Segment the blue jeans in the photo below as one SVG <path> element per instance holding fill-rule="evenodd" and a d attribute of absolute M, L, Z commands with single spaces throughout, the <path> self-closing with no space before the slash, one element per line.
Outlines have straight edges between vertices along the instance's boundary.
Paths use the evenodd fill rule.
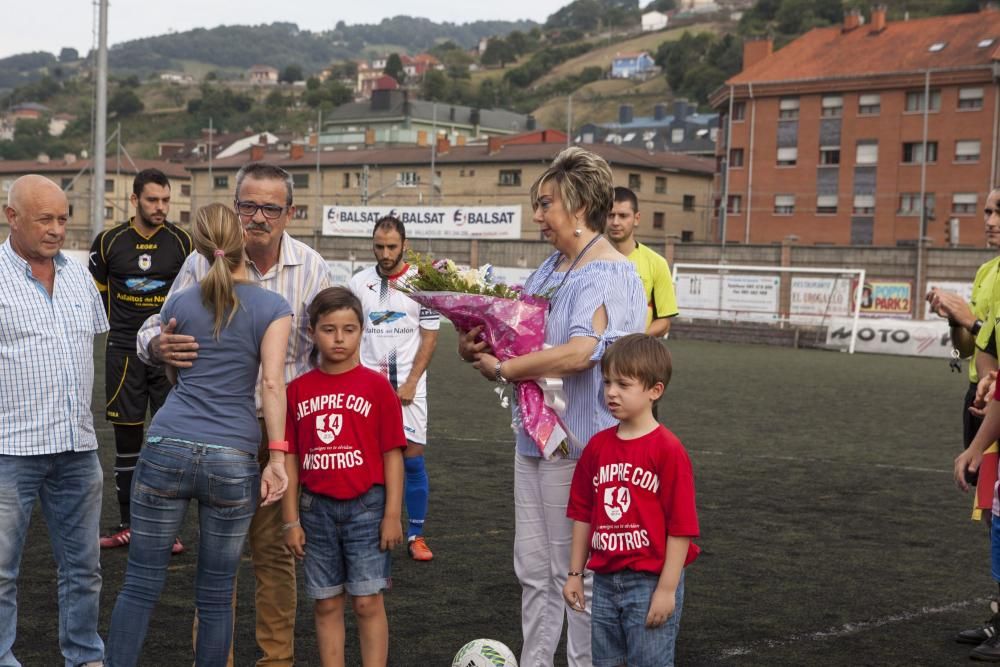
<path fill-rule="evenodd" d="M 229 448 L 150 437 L 142 449 L 134 475 L 131 499 L 131 539 L 125 580 L 112 614 L 108 640 L 107 667 L 128 667 L 138 664 L 149 622 L 164 585 L 172 546 L 181 526 L 190 500 L 197 499 L 199 504 L 200 541 L 196 577 L 196 604 L 199 622 L 195 664 L 200 667 L 225 665 L 231 643 L 233 587 L 245 539 L 259 499 L 259 468 L 255 455 Z M 171 660 L 176 662 L 182 659 L 174 655 Z"/>
<path fill-rule="evenodd" d="M 97 632 L 101 585 L 99 539 L 103 475 L 96 451 L 27 456 L 0 456 L 0 601 L 0 667 L 20 667 L 12 651 L 17 625 L 17 581 L 25 539 L 36 498 L 40 500 L 57 566 L 59 609 L 59 644 L 67 667 L 103 660 L 104 646 Z"/>
<path fill-rule="evenodd" d="M 684 574 L 682 570 L 675 596 L 675 610 L 665 623 L 656 628 L 645 628 L 645 622 L 651 598 L 659 579 L 659 574 L 623 570 L 615 573 L 594 574 L 592 613 L 592 647 L 594 667 L 615 667 L 626 664 L 630 667 L 674 667 L 675 644 L 678 633 L 683 604 Z"/>
<path fill-rule="evenodd" d="M 306 538 L 304 569 L 307 596 L 318 600 L 336 597 L 346 591 L 352 596 L 375 595 L 390 588 L 390 551 L 380 551 L 380 528 L 385 510 L 385 486 L 375 485 L 362 495 L 349 500 L 340 500 L 303 490 L 300 500 L 300 519 Z"/>

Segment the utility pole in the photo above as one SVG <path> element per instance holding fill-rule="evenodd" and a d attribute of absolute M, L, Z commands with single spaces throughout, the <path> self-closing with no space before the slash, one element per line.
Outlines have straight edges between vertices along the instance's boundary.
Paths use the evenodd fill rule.
<path fill-rule="evenodd" d="M 91 230 L 91 238 L 96 237 L 104 229 L 104 202 L 106 171 L 107 103 L 107 46 L 108 0 L 98 0 L 99 5 L 98 38 L 96 65 L 96 98 L 93 167 Z"/>

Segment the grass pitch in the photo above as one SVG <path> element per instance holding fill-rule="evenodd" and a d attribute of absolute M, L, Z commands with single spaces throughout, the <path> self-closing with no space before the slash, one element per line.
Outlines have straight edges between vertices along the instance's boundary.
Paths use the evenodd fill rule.
<path fill-rule="evenodd" d="M 660 411 L 661 418 L 688 446 L 695 469 L 704 554 L 689 568 L 678 652 L 678 665 L 939 665 L 965 662 L 969 649 L 952 641 L 953 632 L 988 618 L 986 598 L 993 593 L 985 526 L 967 520 L 971 499 L 954 490 L 950 463 L 961 446 L 960 411 L 967 380 L 939 361 L 671 340 L 675 371 Z M 519 588 L 513 572 L 512 439 L 507 411 L 501 409 L 491 388 L 456 358 L 454 332 L 444 327 L 430 374 L 430 442 L 427 456 L 432 492 L 426 535 L 436 557 L 432 563 L 413 563 L 400 548 L 393 557 L 394 590 L 387 596 L 391 640 L 390 663 L 397 666 L 448 665 L 458 648 L 475 637 L 493 637 L 520 651 Z M 22 565 L 16 654 L 25 666 L 59 664 L 55 570 L 42 517 L 35 514 Z M 181 535 L 190 551 L 175 558 L 145 646 L 143 665 L 189 664 L 197 546 L 194 508 Z M 253 575 L 248 559 L 240 571 L 235 664 L 252 665 L 256 658 L 253 624 Z M 118 521 L 112 478 L 113 438 L 103 416 L 103 341 L 95 365 L 98 375 L 94 403 L 106 478 L 103 526 Z M 111 610 L 122 581 L 128 552 L 117 550 L 103 553 L 104 589 L 100 631 L 105 637 Z M 311 601 L 301 596 L 298 616 L 297 665 L 318 665 Z M 347 665 L 361 664 L 353 622 L 348 621 Z"/>

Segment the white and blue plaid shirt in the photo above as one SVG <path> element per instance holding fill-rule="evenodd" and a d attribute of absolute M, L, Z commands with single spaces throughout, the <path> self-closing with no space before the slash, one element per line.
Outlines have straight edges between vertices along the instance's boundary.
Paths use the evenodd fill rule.
<path fill-rule="evenodd" d="M 98 447 L 91 409 L 94 374 L 94 335 L 108 330 L 108 323 L 99 294 L 87 269 L 61 253 L 55 257 L 55 276 L 52 297 L 33 275 L 27 261 L 15 253 L 8 238 L 0 247 L 0 455 L 30 456 L 93 450 Z"/>

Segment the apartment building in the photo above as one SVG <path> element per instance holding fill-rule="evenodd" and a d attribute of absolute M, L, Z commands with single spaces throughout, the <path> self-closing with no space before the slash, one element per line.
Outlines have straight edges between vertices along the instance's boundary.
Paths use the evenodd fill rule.
<path fill-rule="evenodd" d="M 997 182 L 1000 55 L 1000 12 L 989 7 L 979 12 L 915 20 L 887 22 L 885 7 L 876 7 L 866 23 L 856 10 L 848 13 L 842 26 L 814 29 L 774 53 L 769 39 L 744 43 L 744 69 L 713 94 L 711 104 L 721 114 L 717 158 L 715 238 L 740 243 L 774 243 L 788 240 L 817 245 L 909 245 L 921 237 L 932 245 L 983 245 L 982 208 L 988 189 Z"/>
<path fill-rule="evenodd" d="M 247 154 L 212 163 L 188 164 L 192 179 L 192 206 L 197 207 L 213 201 L 232 202 L 237 170 L 250 159 L 266 159 L 290 171 L 294 178 L 296 210 L 290 232 L 299 236 L 321 233 L 323 206 L 376 204 L 393 206 L 436 205 L 521 205 L 521 239 L 531 240 L 540 238 L 533 222 L 528 193 L 531 184 L 566 145 L 565 133 L 542 130 L 511 137 L 494 137 L 481 144 L 453 146 L 442 136 L 433 147 L 393 147 L 311 152 L 296 144 L 289 153 L 267 153 L 264 146 L 256 146 Z M 706 241 L 710 230 L 713 165 L 712 160 L 665 152 L 652 153 L 610 145 L 587 146 L 606 158 L 614 171 L 616 184 L 633 188 L 639 197 L 643 223 L 638 230 L 641 242 L 662 244 L 670 236 L 682 241 Z"/>

